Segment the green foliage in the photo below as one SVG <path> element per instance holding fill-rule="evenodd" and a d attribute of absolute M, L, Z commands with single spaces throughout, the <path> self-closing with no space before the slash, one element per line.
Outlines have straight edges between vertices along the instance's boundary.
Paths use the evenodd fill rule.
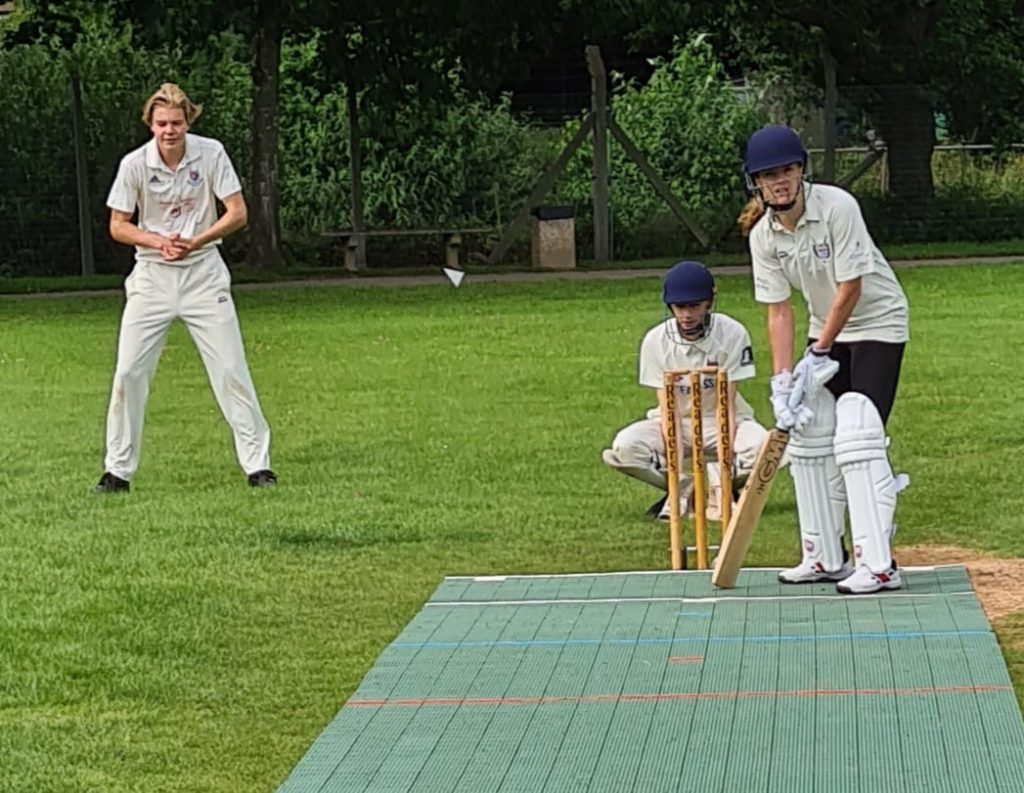
<path fill-rule="evenodd" d="M 491 102 L 464 89 L 455 70 L 437 76 L 447 84 L 445 104 L 420 98 L 415 90 L 392 107 L 362 108 L 366 221 L 374 227 L 413 228 L 452 225 L 493 226 L 511 217 L 549 156 L 550 141 L 513 116 L 507 97 Z M 229 31 L 210 38 L 203 47 L 141 47 L 131 28 L 100 12 L 87 19 L 70 55 L 81 75 L 99 269 L 125 270 L 128 252 L 107 240 L 105 197 L 120 157 L 146 140 L 149 134 L 138 119 L 143 101 L 161 81 L 176 81 L 205 108 L 193 131 L 223 140 L 246 187 L 249 172 L 251 87 L 245 39 Z M 24 109 L 23 114 L 4 114 L 0 120 L 0 161 L 6 164 L 0 180 L 0 207 L 12 231 L 0 235 L 0 264 L 6 274 L 74 272 L 77 268 L 77 229 L 65 52 L 51 39 L 0 52 L 0 104 Z M 288 38 L 283 49 L 279 124 L 281 205 L 284 230 L 289 239 L 314 238 L 320 230 L 350 227 L 350 182 L 345 87 L 328 85 L 322 72 L 324 41 L 317 37 L 304 39 Z"/>
<path fill-rule="evenodd" d="M 390 108 L 360 106 L 360 122 L 362 130 L 364 213 L 369 228 L 420 228 L 453 225 L 489 226 L 509 217 L 521 202 L 548 154 L 549 142 L 534 134 L 529 126 L 513 116 L 507 96 L 492 103 L 463 89 L 458 72 L 442 74 L 450 99 L 443 104 L 420 98 L 415 91 Z M 282 217 L 285 228 L 294 233 L 351 227 L 350 166 L 345 88 L 316 89 L 320 50 L 317 40 L 302 43 L 287 42 L 282 67 L 281 123 Z"/>
<path fill-rule="evenodd" d="M 240 39 L 227 33 L 212 39 L 204 52 L 192 56 L 177 48 L 147 49 L 139 46 L 131 26 L 116 22 L 105 6 L 97 5 L 92 13 L 80 16 L 80 27 L 69 49 L 64 47 L 60 37 L 47 35 L 33 43 L 16 44 L 0 51 L 0 105 L 19 111 L 0 115 L 0 231 L 0 265 L 9 274 L 74 272 L 77 268 L 78 229 L 69 81 L 72 69 L 80 78 L 85 119 L 85 138 L 92 213 L 99 269 L 125 270 L 129 260 L 126 249 L 108 242 L 105 200 L 120 157 L 144 142 L 150 135 L 140 120 L 143 101 L 164 81 L 176 81 L 206 107 L 194 131 L 223 139 L 243 179 L 249 147 L 248 118 L 248 77 Z"/>
<path fill-rule="evenodd" d="M 546 154 L 544 141 L 530 134 L 529 127 L 512 116 L 508 96 L 492 103 L 457 90 L 455 102 L 442 107 L 407 104 L 396 114 L 388 135 L 367 141 L 366 155 L 376 166 L 367 175 L 368 215 L 380 223 L 399 227 L 459 223 L 488 225 L 509 217 L 522 201 Z"/>
<path fill-rule="evenodd" d="M 72 154 L 69 146 L 71 127 L 67 107 L 68 85 L 67 73 L 44 48 L 21 48 L 0 57 L 0 103 L 8 110 L 0 114 L 0 228 L 7 233 L 0 233 L 0 267 L 8 274 L 17 274 L 19 260 L 48 250 L 47 242 L 59 226 L 74 217 Z"/>
<path fill-rule="evenodd" d="M 131 252 L 108 241 L 105 199 L 119 158 L 149 137 L 138 116 L 144 99 L 164 80 L 179 82 L 205 109 L 193 131 L 223 140 L 250 196 L 251 102 L 250 41 L 234 28 L 183 44 L 157 41 L 150 30 L 123 21 L 111 4 L 76 4 L 73 15 L 56 13 L 43 25 L 33 15 L 42 5 L 25 6 L 14 21 L 0 22 L 0 105 L 15 111 L 0 114 L 0 276 L 74 273 L 78 268 L 78 238 L 68 81 L 73 70 L 82 84 L 94 244 L 99 272 L 125 272 Z M 443 225 L 502 226 L 516 213 L 533 185 L 580 124 L 578 120 L 558 129 L 536 127 L 512 113 L 508 97 L 486 99 L 469 88 L 467 73 L 439 55 L 430 68 L 430 79 L 389 93 L 368 86 L 360 90 L 365 217 L 371 228 L 419 228 Z M 651 81 L 641 86 L 613 77 L 612 109 L 619 124 L 714 238 L 730 232 L 743 199 L 739 157 L 747 134 L 762 121 L 763 102 L 785 103 L 777 87 L 793 75 L 772 61 L 754 93 L 735 92 L 709 37 L 698 36 L 677 44 L 669 57 L 657 60 Z M 350 227 L 350 169 L 345 88 L 332 61 L 337 34 L 286 35 L 282 55 L 279 124 L 279 183 L 283 231 L 296 265 L 323 265 L 320 231 Z M 855 184 L 878 240 L 1011 239 L 1022 225 L 1024 160 L 1015 154 L 957 160 L 957 155 L 937 153 L 933 163 L 937 198 L 925 216 L 895 213 L 885 199 L 877 169 Z M 610 143 L 613 242 L 616 256 L 677 255 L 698 246 L 613 139 Z M 585 143 L 545 202 L 576 205 L 579 252 L 586 258 L 591 237 L 591 148 Z M 379 252 L 393 244 L 389 263 L 418 261 L 397 243 L 373 242 Z M 228 257 L 238 263 L 246 241 L 241 234 L 229 239 Z M 839 163 L 838 173 L 847 173 L 859 158 L 855 155 Z M 740 251 L 743 243 L 732 235 L 721 246 Z M 436 257 L 436 249 L 417 241 L 410 246 Z M 427 83 L 438 90 L 424 96 Z"/>
<path fill-rule="evenodd" d="M 321 43 L 315 37 L 304 41 L 286 40 L 282 49 L 279 112 L 279 158 L 282 225 L 286 233 L 317 229 L 348 227 L 347 214 L 350 209 L 350 189 L 348 171 L 348 128 L 344 90 L 326 86 L 320 68 Z"/>
<path fill-rule="evenodd" d="M 872 236 L 882 242 L 916 242 L 945 241 L 954 238 L 965 241 L 984 242 L 1014 239 L 1024 225 L 1024 153 L 1018 150 L 1002 151 L 937 149 L 932 155 L 932 169 L 936 183 L 935 198 L 924 207 L 912 212 L 902 212 L 887 200 L 885 169 L 877 164 L 853 185 L 853 190 L 860 199 Z M 837 174 L 841 176 L 851 171 L 864 154 L 846 153 L 837 158 Z"/>
<path fill-rule="evenodd" d="M 675 44 L 670 57 L 654 61 L 654 73 L 643 87 L 615 75 L 611 101 L 614 118 L 682 202 L 714 237 L 723 234 L 732 224 L 736 209 L 743 204 L 742 151 L 748 135 L 766 120 L 757 108 L 736 92 L 706 37 L 701 35 Z M 650 184 L 617 143 L 610 142 L 611 194 L 617 253 L 627 255 L 644 249 L 648 236 L 664 223 L 669 210 Z M 585 220 L 589 211 L 592 153 L 586 146 L 572 161 L 561 187 L 561 195 L 579 205 Z M 673 219 L 676 250 L 688 242 L 688 232 Z M 579 127 L 575 123 L 566 132 L 567 137 Z"/>

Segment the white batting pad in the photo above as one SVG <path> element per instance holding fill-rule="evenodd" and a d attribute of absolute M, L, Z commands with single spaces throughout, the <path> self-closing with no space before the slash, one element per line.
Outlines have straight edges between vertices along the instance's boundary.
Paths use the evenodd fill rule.
<path fill-rule="evenodd" d="M 849 499 L 850 522 L 854 545 L 855 564 L 867 566 L 874 574 L 888 571 L 892 565 L 890 546 L 897 493 L 902 489 L 895 479 L 887 457 L 887 442 L 883 422 L 875 406 L 866 395 L 855 392 L 842 395 L 836 404 L 835 456 L 843 475 Z"/>
<path fill-rule="evenodd" d="M 804 561 L 820 562 L 825 571 L 836 571 L 842 567 L 842 540 L 846 502 L 846 493 L 842 476 L 833 453 L 833 440 L 836 424 L 836 401 L 826 388 L 819 388 L 807 398 L 807 404 L 813 413 L 812 420 L 798 432 L 793 432 L 788 448 L 792 476 L 794 481 Z"/>

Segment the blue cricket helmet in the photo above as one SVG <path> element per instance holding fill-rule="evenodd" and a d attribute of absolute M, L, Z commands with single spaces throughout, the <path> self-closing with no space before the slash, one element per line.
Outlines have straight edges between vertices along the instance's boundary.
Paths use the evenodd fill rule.
<path fill-rule="evenodd" d="M 808 154 L 796 132 L 787 126 L 777 125 L 769 125 L 758 130 L 748 139 L 744 164 L 744 171 L 748 178 L 764 171 L 796 163 L 800 163 L 806 169 L 808 162 Z"/>
<path fill-rule="evenodd" d="M 694 303 L 702 301 L 714 301 L 715 289 L 714 279 L 710 271 L 702 263 L 695 261 L 680 261 L 672 266 L 665 275 L 663 289 L 663 301 L 666 305 Z"/>

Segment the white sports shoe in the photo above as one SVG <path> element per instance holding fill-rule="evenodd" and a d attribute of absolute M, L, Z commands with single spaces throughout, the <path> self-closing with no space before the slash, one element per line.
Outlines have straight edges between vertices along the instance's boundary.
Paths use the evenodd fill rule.
<path fill-rule="evenodd" d="M 839 582 L 836 587 L 837 591 L 843 594 L 868 594 L 884 590 L 894 590 L 902 587 L 901 575 L 894 561 L 892 565 L 887 571 L 880 573 L 873 573 L 866 565 L 861 565 L 848 577 Z"/>
<path fill-rule="evenodd" d="M 805 559 L 798 566 L 780 571 L 777 578 L 783 583 L 792 584 L 827 582 L 838 582 L 849 578 L 855 571 L 852 565 L 848 560 L 843 562 L 842 566 L 837 571 L 829 571 L 825 569 L 820 561 Z"/>

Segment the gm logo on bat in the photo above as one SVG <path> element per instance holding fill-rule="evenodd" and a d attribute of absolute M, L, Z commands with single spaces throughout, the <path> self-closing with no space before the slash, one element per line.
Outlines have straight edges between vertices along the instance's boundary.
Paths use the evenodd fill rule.
<path fill-rule="evenodd" d="M 785 442 L 772 443 L 772 447 L 767 452 L 761 466 L 758 466 L 755 492 L 759 493 L 763 493 L 766 488 L 770 486 L 777 473 L 779 464 L 786 445 Z"/>

